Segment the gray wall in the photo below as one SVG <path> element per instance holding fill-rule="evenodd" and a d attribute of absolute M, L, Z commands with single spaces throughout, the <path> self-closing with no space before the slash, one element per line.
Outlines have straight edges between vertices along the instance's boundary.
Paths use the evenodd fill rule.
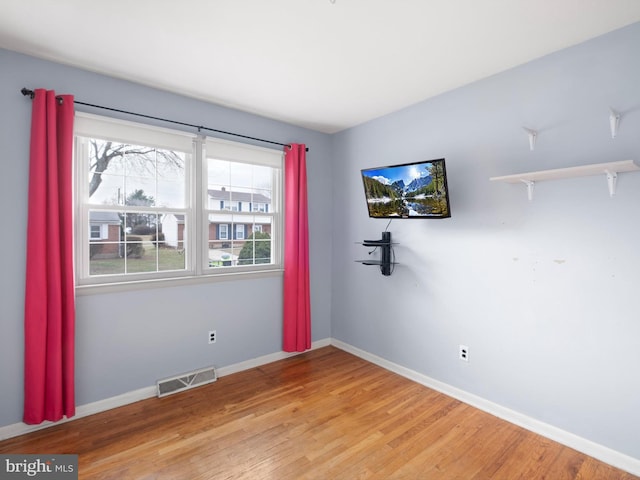
<path fill-rule="evenodd" d="M 330 318 L 331 244 L 323 238 L 332 227 L 331 210 L 325 206 L 332 176 L 329 136 L 256 116 L 7 51 L 0 49 L 0 144 L 2 148 L 0 194 L 6 226 L 0 251 L 2 271 L 0 290 L 0 427 L 22 421 L 23 332 L 22 328 L 25 270 L 25 239 L 27 214 L 29 138 L 31 103 L 19 93 L 22 87 L 55 89 L 57 93 L 72 93 L 79 100 L 283 142 L 306 143 L 310 149 L 308 156 L 312 317 L 313 321 L 312 339 L 316 341 L 330 337 Z M 128 292 L 82 296 L 77 298 L 77 404 L 82 405 L 152 385 L 156 379 L 209 365 L 224 366 L 281 351 L 282 277 L 275 277 Z M 204 339 L 210 329 L 217 329 L 218 341 L 212 347 Z"/>
<path fill-rule="evenodd" d="M 637 370 L 640 363 L 640 317 L 638 296 L 640 285 L 640 172 L 619 175 L 617 196 L 610 199 L 604 175 L 537 183 L 533 202 L 528 202 L 525 186 L 489 182 L 489 177 L 538 170 L 629 159 L 640 161 L 640 23 L 491 77 L 335 135 L 333 304 L 331 336 L 368 352 L 623 453 L 640 459 L 640 384 Z M 453 218 L 444 220 L 395 220 L 390 224 L 398 265 L 391 277 L 383 277 L 377 269 L 353 262 L 368 255 L 355 241 L 379 237 L 388 220 L 368 219 L 359 169 L 446 157 Z M 611 139 L 608 118 L 610 106 L 623 113 L 618 138 Z M 523 125 L 540 130 L 536 150 L 531 152 Z M 470 347 L 470 363 L 458 361 L 458 344 Z"/>

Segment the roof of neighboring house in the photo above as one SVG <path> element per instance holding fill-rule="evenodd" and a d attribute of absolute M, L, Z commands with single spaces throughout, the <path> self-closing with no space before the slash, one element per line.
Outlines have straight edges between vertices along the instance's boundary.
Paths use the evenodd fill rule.
<path fill-rule="evenodd" d="M 122 222 L 117 212 L 99 211 L 90 211 L 89 216 L 90 222 L 96 223 L 119 224 Z"/>
<path fill-rule="evenodd" d="M 244 202 L 262 203 L 269 204 L 271 203 L 271 199 L 261 194 L 256 193 L 240 192 L 232 192 L 228 190 L 217 190 L 209 189 L 208 193 L 211 198 L 218 200 L 230 200 Z"/>

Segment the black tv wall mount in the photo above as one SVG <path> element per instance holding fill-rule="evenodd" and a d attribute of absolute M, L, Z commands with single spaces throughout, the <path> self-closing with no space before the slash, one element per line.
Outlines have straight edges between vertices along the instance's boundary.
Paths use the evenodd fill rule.
<path fill-rule="evenodd" d="M 389 276 L 392 272 L 392 265 L 396 265 L 392 260 L 392 251 L 391 232 L 385 231 L 382 234 L 382 238 L 378 240 L 363 240 L 362 245 L 366 247 L 375 247 L 374 250 L 380 248 L 380 257 L 376 260 L 357 260 L 364 265 L 372 265 L 379 266 L 381 271 L 382 275 Z"/>

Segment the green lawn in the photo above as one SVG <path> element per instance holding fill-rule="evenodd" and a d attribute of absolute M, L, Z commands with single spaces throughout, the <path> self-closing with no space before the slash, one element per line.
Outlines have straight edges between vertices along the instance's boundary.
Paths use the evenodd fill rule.
<path fill-rule="evenodd" d="M 170 248 L 161 248 L 157 249 L 153 247 L 145 246 L 143 258 L 125 258 L 93 259 L 90 262 L 90 275 L 102 275 L 132 273 L 151 272 L 173 270 L 183 270 L 185 267 L 185 258 L 184 253 L 178 250 Z"/>

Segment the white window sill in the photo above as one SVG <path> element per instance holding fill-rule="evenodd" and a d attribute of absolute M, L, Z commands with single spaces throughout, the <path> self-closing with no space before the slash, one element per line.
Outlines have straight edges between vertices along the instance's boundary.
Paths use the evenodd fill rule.
<path fill-rule="evenodd" d="M 232 272 L 219 274 L 179 277 L 160 279 L 154 279 L 85 285 L 76 285 L 75 290 L 76 296 L 80 296 L 140 290 L 153 289 L 168 287 L 184 286 L 211 283 L 265 278 L 274 277 L 283 277 L 283 269 L 274 269 L 272 270 L 267 270 L 247 272 Z"/>

